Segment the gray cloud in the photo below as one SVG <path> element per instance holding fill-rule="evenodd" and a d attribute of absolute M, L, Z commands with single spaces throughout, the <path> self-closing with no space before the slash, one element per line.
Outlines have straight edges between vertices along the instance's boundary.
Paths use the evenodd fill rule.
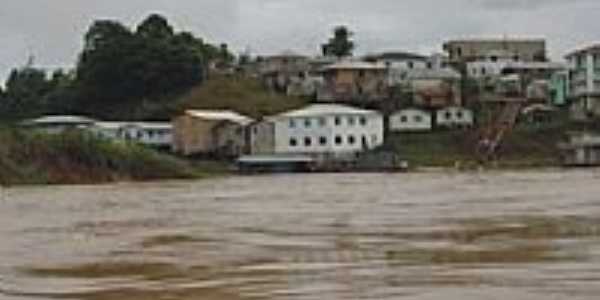
<path fill-rule="evenodd" d="M 274 53 L 287 49 L 316 54 L 321 43 L 328 38 L 332 25 L 345 24 L 354 30 L 359 53 L 396 49 L 428 52 L 441 51 L 441 43 L 448 38 L 509 35 L 547 37 L 553 57 L 560 57 L 562 53 L 581 44 L 600 39 L 595 22 L 600 19 L 600 0 L 410 0 L 395 1 L 387 0 L 149 0 L 112 0 L 94 1 L 72 0 L 5 0 L 0 9 L 0 78 L 4 77 L 10 68 L 23 65 L 29 53 L 34 53 L 40 66 L 70 66 L 75 63 L 81 44 L 82 35 L 93 20 L 107 18 L 120 20 L 131 26 L 153 11 L 166 15 L 177 28 L 191 31 L 209 40 L 229 42 L 233 48 L 240 51 L 248 47 L 255 53 Z"/>

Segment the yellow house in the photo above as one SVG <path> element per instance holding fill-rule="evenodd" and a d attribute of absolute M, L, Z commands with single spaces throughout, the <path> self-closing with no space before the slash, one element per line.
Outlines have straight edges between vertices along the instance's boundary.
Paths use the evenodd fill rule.
<path fill-rule="evenodd" d="M 236 157 L 244 153 L 247 147 L 245 130 L 246 126 L 253 122 L 252 119 L 232 111 L 222 110 L 188 110 L 182 115 L 173 120 L 174 135 L 173 138 L 173 148 L 174 152 L 187 156 L 198 155 L 208 155 L 222 157 Z"/>

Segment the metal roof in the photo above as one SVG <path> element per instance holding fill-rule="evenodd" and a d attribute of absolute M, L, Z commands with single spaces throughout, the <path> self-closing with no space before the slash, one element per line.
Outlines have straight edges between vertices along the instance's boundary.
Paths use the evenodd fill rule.
<path fill-rule="evenodd" d="M 360 61 L 353 61 L 345 60 L 347 61 L 342 61 L 326 66 L 321 70 L 325 71 L 334 70 L 385 70 L 386 68 L 385 64 L 379 63 L 375 63 Z"/>
<path fill-rule="evenodd" d="M 308 106 L 301 109 L 293 110 L 276 116 L 273 118 L 288 117 L 309 117 L 329 115 L 357 115 L 378 114 L 377 111 L 361 109 L 346 105 L 336 104 L 313 104 Z"/>
<path fill-rule="evenodd" d="M 227 110 L 186 110 L 185 114 L 192 117 L 197 118 L 208 120 L 219 121 L 228 121 L 239 124 L 243 126 L 247 125 L 253 122 L 253 119 L 250 118 L 233 111 Z"/>
<path fill-rule="evenodd" d="M 68 115 L 48 115 L 50 116 L 45 116 L 35 119 L 27 120 L 22 123 L 28 125 L 41 125 L 62 124 L 74 124 L 72 125 L 81 124 L 91 124 L 96 122 L 96 120 L 86 117 L 82 116 Z"/>

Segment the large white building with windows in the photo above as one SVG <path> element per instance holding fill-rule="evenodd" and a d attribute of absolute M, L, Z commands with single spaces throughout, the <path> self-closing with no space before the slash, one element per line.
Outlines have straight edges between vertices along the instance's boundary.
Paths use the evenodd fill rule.
<path fill-rule="evenodd" d="M 295 110 L 268 118 L 251 126 L 250 130 L 251 152 L 256 155 L 271 154 L 339 154 L 361 152 L 381 146 L 384 141 L 384 133 L 383 116 L 375 111 L 359 109 L 350 106 L 333 104 L 314 104 L 301 109 Z"/>

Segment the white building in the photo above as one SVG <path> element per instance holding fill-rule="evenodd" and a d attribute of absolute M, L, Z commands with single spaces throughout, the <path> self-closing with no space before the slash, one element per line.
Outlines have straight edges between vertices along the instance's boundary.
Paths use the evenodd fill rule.
<path fill-rule="evenodd" d="M 330 104 L 316 104 L 268 118 L 262 122 L 253 125 L 251 129 L 251 145 L 252 154 L 334 154 L 355 153 L 376 148 L 383 144 L 384 134 L 383 116 L 375 111 L 359 109 L 344 105 Z"/>
<path fill-rule="evenodd" d="M 160 148 L 170 148 L 173 141 L 173 126 L 167 122 L 96 122 L 91 130 L 100 137 L 110 139 L 129 141 L 149 146 Z"/>
<path fill-rule="evenodd" d="M 418 109 L 414 109 L 405 109 L 397 112 L 391 115 L 389 121 L 389 126 L 391 131 L 402 132 L 423 132 L 432 130 L 432 118 L 431 114 L 427 111 Z"/>
<path fill-rule="evenodd" d="M 600 116 L 600 44 L 572 52 L 566 56 L 567 61 L 571 72 L 571 76 L 569 86 L 569 93 L 568 97 L 572 100 L 572 109 L 573 117 L 577 119 L 583 119 L 589 116 Z"/>
<path fill-rule="evenodd" d="M 474 126 L 474 116 L 471 110 L 461 107 L 457 107 L 453 106 L 441 109 L 436 112 L 436 124 L 438 127 L 455 128 L 468 128 Z"/>
<path fill-rule="evenodd" d="M 551 62 L 529 61 L 523 61 L 508 52 L 497 50 L 489 53 L 482 59 L 467 63 L 467 73 L 470 78 L 480 79 L 482 78 L 495 77 L 512 73 L 550 73 L 559 70 L 565 69 L 565 65 L 561 63 Z"/>

